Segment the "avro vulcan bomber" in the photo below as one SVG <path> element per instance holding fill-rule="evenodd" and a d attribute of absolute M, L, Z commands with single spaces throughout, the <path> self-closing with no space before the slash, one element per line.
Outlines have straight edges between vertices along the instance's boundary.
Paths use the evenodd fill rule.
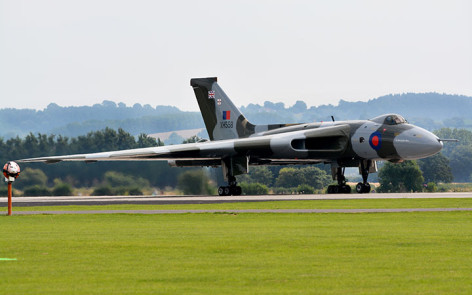
<path fill-rule="evenodd" d="M 19 162 L 37 162 L 54 163 L 64 161 L 82 161 L 86 162 L 107 161 L 134 161 L 149 160 L 166 161 L 172 166 L 221 166 L 227 185 L 218 188 L 219 195 L 241 195 L 241 187 L 237 185 L 236 175 L 248 173 L 251 165 L 305 165 L 322 163 L 331 165 L 332 177 L 339 184 L 328 186 L 328 193 L 350 193 L 351 189 L 346 183 L 344 175 L 345 167 L 358 167 L 363 181 L 357 184 L 356 189 L 357 193 L 369 193 L 371 189 L 368 180 L 369 173 L 377 172 L 377 161 L 399 162 L 427 157 L 438 153 L 443 147 L 442 140 L 427 130 L 410 124 L 401 116 L 396 114 L 385 114 L 369 120 L 337 121 L 291 124 L 255 125 L 249 122 L 224 92 L 217 82 L 217 78 L 195 78 L 190 81 L 196 96 L 210 139 L 194 143 L 106 152 L 34 158 L 19 160 Z"/>

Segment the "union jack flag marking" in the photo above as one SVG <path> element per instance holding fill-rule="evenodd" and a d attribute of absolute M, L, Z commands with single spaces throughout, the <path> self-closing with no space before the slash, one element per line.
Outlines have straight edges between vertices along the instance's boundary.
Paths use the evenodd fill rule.
<path fill-rule="evenodd" d="M 215 91 L 208 91 L 208 98 L 210 99 L 211 98 L 215 98 Z"/>

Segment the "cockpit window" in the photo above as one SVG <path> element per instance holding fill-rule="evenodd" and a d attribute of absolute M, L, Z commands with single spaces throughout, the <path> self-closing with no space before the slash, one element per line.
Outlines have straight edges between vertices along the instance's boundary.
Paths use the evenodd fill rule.
<path fill-rule="evenodd" d="M 395 114 L 391 114 L 387 115 L 383 115 L 372 119 L 370 120 L 372 121 L 383 124 L 390 125 L 395 125 L 407 123 L 407 122 L 402 116 Z"/>
<path fill-rule="evenodd" d="M 393 118 L 396 124 L 401 124 L 406 123 L 406 121 L 403 117 L 399 115 L 395 115 L 394 118 Z"/>

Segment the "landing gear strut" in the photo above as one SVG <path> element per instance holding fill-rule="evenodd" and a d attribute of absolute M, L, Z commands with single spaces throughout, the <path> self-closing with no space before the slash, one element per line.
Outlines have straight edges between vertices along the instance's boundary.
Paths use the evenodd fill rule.
<path fill-rule="evenodd" d="M 248 171 L 249 164 L 249 157 L 245 156 L 240 157 L 234 157 L 222 159 L 222 170 L 224 178 L 227 182 L 229 186 L 219 186 L 218 191 L 219 196 L 228 196 L 232 195 L 237 196 L 242 194 L 242 190 L 240 186 L 237 186 L 237 182 L 235 176 L 241 174 L 250 172 Z"/>
<path fill-rule="evenodd" d="M 345 169 L 345 167 L 336 167 L 336 174 L 333 174 L 337 180 L 338 181 L 338 185 L 332 185 L 328 186 L 328 194 L 340 194 L 342 193 L 347 194 L 351 193 L 351 188 L 350 186 L 346 184 L 346 180 L 344 175 Z"/>
<path fill-rule="evenodd" d="M 371 187 L 369 183 L 367 181 L 369 173 L 369 168 L 372 164 L 370 160 L 362 160 L 364 161 L 360 161 L 360 168 L 363 181 L 362 183 L 360 182 L 356 185 L 356 189 L 357 193 L 368 193 L 371 191 Z"/>
<path fill-rule="evenodd" d="M 221 186 L 218 188 L 218 192 L 219 196 L 224 196 L 237 195 L 237 196 L 242 194 L 242 190 L 240 186 L 237 186 L 236 178 L 234 176 L 230 175 L 229 177 L 228 175 L 228 182 L 229 186 Z"/>

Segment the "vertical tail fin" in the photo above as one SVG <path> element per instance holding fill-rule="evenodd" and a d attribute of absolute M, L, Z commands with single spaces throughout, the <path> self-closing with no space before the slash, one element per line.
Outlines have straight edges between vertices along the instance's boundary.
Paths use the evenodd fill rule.
<path fill-rule="evenodd" d="M 224 92 L 218 84 L 216 76 L 211 78 L 197 78 L 191 79 L 190 83 L 194 90 L 204 121 L 206 128 L 211 140 L 217 140 L 241 138 L 249 137 L 250 135 L 255 133 L 255 125 L 251 124 L 241 113 Z"/>

